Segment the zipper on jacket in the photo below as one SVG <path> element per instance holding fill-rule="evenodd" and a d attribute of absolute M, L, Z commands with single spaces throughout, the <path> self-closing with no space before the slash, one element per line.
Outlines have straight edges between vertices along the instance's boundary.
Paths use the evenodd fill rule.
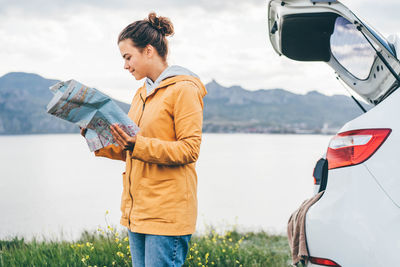
<path fill-rule="evenodd" d="M 140 97 L 143 103 L 141 116 L 140 117 L 138 121 L 138 126 L 139 126 L 144 112 L 145 106 L 145 105 L 147 98 L 145 99 L 144 100 L 142 96 L 140 93 Z"/>
<path fill-rule="evenodd" d="M 128 187 L 129 194 L 131 198 L 132 202 L 129 212 L 128 217 L 128 227 L 130 230 L 130 225 L 131 223 L 130 218 L 131 212 L 133 208 L 133 201 L 134 203 L 133 197 L 130 190 L 131 186 L 130 180 L 128 176 L 129 184 L 129 189 Z M 145 103 L 147 99 L 148 98 L 144 99 L 143 98 L 141 94 L 139 94 L 141 99 L 143 103 L 142 110 L 142 112 L 138 121 L 137 125 L 139 126 L 144 112 L 145 107 Z"/>

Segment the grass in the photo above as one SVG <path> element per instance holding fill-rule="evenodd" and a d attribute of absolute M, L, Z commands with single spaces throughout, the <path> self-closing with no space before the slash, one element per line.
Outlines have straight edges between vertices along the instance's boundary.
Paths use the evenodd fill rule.
<path fill-rule="evenodd" d="M 184 266 L 234 266 L 241 267 L 250 266 L 254 267 L 263 266 L 290 266 L 290 255 L 288 243 L 286 237 L 278 235 L 270 235 L 264 232 L 250 233 L 243 233 L 233 230 L 220 235 L 214 231 L 210 231 L 207 235 L 199 236 L 194 236 L 191 241 L 189 252 Z"/>
<path fill-rule="evenodd" d="M 131 266 L 131 258 L 127 231 L 119 231 L 108 225 L 106 229 L 100 228 L 92 232 L 84 231 L 78 241 L 64 241 L 38 240 L 34 239 L 28 242 L 21 238 L 16 238 L 0 241 L 0 266 L 8 267 L 33 266 L 104 266 Z M 234 229 L 219 235 L 215 230 L 211 229 L 202 235 L 194 235 L 190 242 L 190 247 L 184 267 L 215 266 L 244 267 L 250 266 L 254 267 L 263 266 L 290 266 L 290 253 L 287 238 L 280 235 L 272 235 L 265 232 L 254 232 L 242 233 Z"/>

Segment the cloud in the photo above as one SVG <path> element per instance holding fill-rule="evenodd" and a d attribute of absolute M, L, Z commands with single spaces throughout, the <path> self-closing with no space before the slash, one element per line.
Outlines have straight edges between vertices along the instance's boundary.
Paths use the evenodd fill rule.
<path fill-rule="evenodd" d="M 55 13 L 57 14 L 64 13 L 72 13 L 84 9 L 90 8 L 112 10 L 148 10 L 171 9 L 185 9 L 198 8 L 211 13 L 218 13 L 225 10 L 236 10 L 240 11 L 243 7 L 250 6 L 260 6 L 265 5 L 265 1 L 255 0 L 249 0 L 245 1 L 237 0 L 222 0 L 218 1 L 200 0 L 152 0 L 142 1 L 120 0 L 115 0 L 111 1 L 107 0 L 37 0 L 33 1 L 25 0 L 0 0 L 1 9 L 0 10 L 0 14 L 12 10 L 23 10 L 24 13 L 39 15 Z"/>
<path fill-rule="evenodd" d="M 119 32 L 128 24 L 135 20 L 145 18 L 152 9 L 161 15 L 170 17 L 175 27 L 176 33 L 170 40 L 170 49 L 169 62 L 187 67 L 200 75 L 205 83 L 214 79 L 226 86 L 239 85 L 252 90 L 274 88 L 282 88 L 298 93 L 305 93 L 313 89 L 327 94 L 345 93 L 340 84 L 335 80 L 334 71 L 324 63 L 309 63 L 297 62 L 279 56 L 274 52 L 268 39 L 267 18 L 267 1 L 243 1 L 173 0 L 169 1 L 161 0 L 143 1 L 69 0 L 53 1 L 47 0 L 25 1 L 0 0 L 0 57 L 3 61 L 0 65 L 0 75 L 13 71 L 35 72 L 46 77 L 65 80 L 73 78 L 102 90 L 114 97 L 129 102 L 136 88 L 141 85 L 143 81 L 135 81 L 130 74 L 123 69 L 123 63 L 116 42 Z M 347 0 L 354 12 L 364 18 L 379 29 L 385 28 L 384 32 L 394 30 L 399 23 L 395 9 L 400 5 L 394 1 L 388 1 L 384 8 L 382 2 L 367 0 Z M 387 5 L 395 7 L 387 9 Z"/>
<path fill-rule="evenodd" d="M 344 0 L 343 3 L 348 7 L 361 19 L 365 21 L 371 25 L 380 32 L 386 36 L 393 33 L 400 32 L 398 28 L 400 21 L 398 14 L 400 9 L 400 2 L 397 0 L 384 0 L 380 1 L 370 0 Z"/>

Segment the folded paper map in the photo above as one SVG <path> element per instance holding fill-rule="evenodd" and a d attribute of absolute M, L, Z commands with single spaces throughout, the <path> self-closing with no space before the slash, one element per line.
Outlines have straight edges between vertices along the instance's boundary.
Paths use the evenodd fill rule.
<path fill-rule="evenodd" d="M 110 129 L 110 124 L 118 124 L 128 135 L 133 136 L 139 131 L 138 127 L 121 109 L 111 98 L 94 88 L 88 87 L 74 80 L 68 80 L 70 81 L 60 82 L 50 87 L 50 90 L 55 94 L 53 98 L 47 106 L 47 112 L 50 114 L 73 123 L 83 128 L 88 128 L 85 137 L 91 152 L 112 144 L 118 145 L 113 138 Z"/>

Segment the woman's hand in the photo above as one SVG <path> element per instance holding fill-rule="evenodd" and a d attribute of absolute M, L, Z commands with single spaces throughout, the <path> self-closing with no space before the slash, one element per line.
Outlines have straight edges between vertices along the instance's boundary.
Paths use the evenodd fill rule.
<path fill-rule="evenodd" d="M 78 127 L 80 128 L 80 133 L 84 138 L 87 131 L 87 128 Z"/>
<path fill-rule="evenodd" d="M 110 126 L 113 137 L 116 141 L 123 149 L 124 150 L 128 150 L 133 151 L 134 146 L 136 141 L 136 136 L 131 137 L 125 132 L 116 124 L 114 124 Z"/>

